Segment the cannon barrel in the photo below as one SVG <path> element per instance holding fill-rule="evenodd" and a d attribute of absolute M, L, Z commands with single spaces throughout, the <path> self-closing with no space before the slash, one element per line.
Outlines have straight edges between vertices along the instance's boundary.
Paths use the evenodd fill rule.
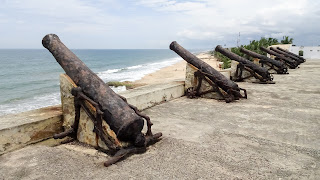
<path fill-rule="evenodd" d="M 294 56 L 282 51 L 277 49 L 273 47 L 270 47 L 270 51 L 271 50 L 279 54 L 281 54 L 288 58 L 292 59 L 294 61 L 299 64 L 300 64 L 304 61 L 301 61 L 298 57 Z"/>
<path fill-rule="evenodd" d="M 110 127 L 116 134 L 119 139 L 125 141 L 133 141 L 140 135 L 144 124 L 144 120 L 134 112 L 134 110 L 130 108 L 128 104 L 122 99 L 92 71 L 72 52 L 62 43 L 57 35 L 53 34 L 48 34 L 43 38 L 42 42 L 43 46 L 49 50 L 64 70 L 69 77 L 73 80 L 76 85 L 82 89 L 83 93 L 94 101 L 99 104 L 100 108 L 103 112 L 103 119 L 107 122 Z"/>
<path fill-rule="evenodd" d="M 280 61 L 275 60 L 267 57 L 263 55 L 257 53 L 243 48 L 240 48 L 240 51 L 252 57 L 260 59 L 260 62 L 263 63 L 267 63 L 271 65 L 272 67 L 272 65 L 277 67 L 276 71 L 277 71 L 278 74 L 286 74 L 287 72 L 287 68 L 284 63 L 283 63 Z"/>
<path fill-rule="evenodd" d="M 271 78 L 270 74 L 267 69 L 257 65 L 250 61 L 234 53 L 223 48 L 219 45 L 217 47 L 216 45 L 215 51 L 217 51 L 221 53 L 232 60 L 238 61 L 240 63 L 246 67 L 250 69 L 256 73 L 260 76 L 262 77 L 262 81 L 272 81 L 272 76 Z"/>
<path fill-rule="evenodd" d="M 236 83 L 228 79 L 223 75 L 208 64 L 204 62 L 181 46 L 175 41 L 173 41 L 170 45 L 170 49 L 177 53 L 180 56 L 186 61 L 194 66 L 200 70 L 200 71 L 210 75 L 210 76 L 207 77 L 218 86 L 226 92 L 230 92 L 230 89 L 232 94 L 235 98 L 243 97 L 240 93 L 240 89 Z"/>
<path fill-rule="evenodd" d="M 279 59 L 285 62 L 288 67 L 292 69 L 295 69 L 298 65 L 298 63 L 288 58 L 281 54 L 279 54 L 274 51 L 273 51 L 261 46 L 260 49 L 265 52 L 271 55 L 273 55 L 277 57 Z"/>
<path fill-rule="evenodd" d="M 277 47 L 277 49 L 292 55 L 298 58 L 303 62 L 307 61 L 306 60 L 306 59 L 298 55 L 286 50 L 279 47 Z"/>

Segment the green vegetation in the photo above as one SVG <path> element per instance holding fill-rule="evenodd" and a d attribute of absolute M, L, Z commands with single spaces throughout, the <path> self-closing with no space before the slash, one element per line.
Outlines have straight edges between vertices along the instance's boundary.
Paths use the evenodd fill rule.
<path fill-rule="evenodd" d="M 106 83 L 108 84 L 106 85 L 111 86 L 117 87 L 120 86 L 125 86 L 127 90 L 128 89 L 132 89 L 133 88 L 133 84 L 127 81 L 123 82 L 115 81 L 111 81 Z"/>
<path fill-rule="evenodd" d="M 293 40 L 293 38 L 289 38 L 289 36 L 284 36 L 280 43 L 279 43 L 277 39 L 273 38 L 266 38 L 262 37 L 259 41 L 257 40 L 249 41 L 251 42 L 247 45 L 242 45 L 239 47 L 234 47 L 230 49 L 232 52 L 238 55 L 246 58 L 250 60 L 252 60 L 252 58 L 240 52 L 240 49 L 241 47 L 260 54 L 265 55 L 267 54 L 265 52 L 260 50 L 260 46 L 265 47 L 272 46 L 270 45 L 283 44 L 292 44 Z M 225 56 L 218 52 L 214 51 L 213 53 L 216 58 L 224 64 L 223 69 L 230 68 L 231 60 Z"/>
<path fill-rule="evenodd" d="M 303 56 L 303 50 L 300 50 L 299 52 L 299 56 Z"/>
<path fill-rule="evenodd" d="M 131 81 L 126 81 L 122 82 L 116 81 L 111 81 L 106 83 L 108 84 L 106 85 L 111 86 L 117 87 L 120 86 L 125 86 L 127 90 L 129 89 L 133 89 L 141 86 L 145 86 L 147 84 L 133 82 Z"/>
<path fill-rule="evenodd" d="M 283 40 L 281 40 L 281 44 L 292 44 L 293 40 L 293 38 L 289 38 L 289 36 L 283 36 Z"/>

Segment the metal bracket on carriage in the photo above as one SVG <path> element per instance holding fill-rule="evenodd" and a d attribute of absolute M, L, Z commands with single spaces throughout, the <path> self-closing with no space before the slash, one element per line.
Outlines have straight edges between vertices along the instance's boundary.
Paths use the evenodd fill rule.
<path fill-rule="evenodd" d="M 270 46 L 270 50 L 271 50 L 279 54 L 281 54 L 287 58 L 288 58 L 296 62 L 298 65 L 304 62 L 305 61 L 296 56 L 281 50 L 277 48 L 271 47 Z"/>
<path fill-rule="evenodd" d="M 302 57 L 287 50 L 283 49 L 279 47 L 277 47 L 277 49 L 286 53 L 294 56 L 298 58 L 299 60 L 300 58 L 300 63 L 306 62 L 306 59 Z"/>
<path fill-rule="evenodd" d="M 62 100 L 63 112 L 73 112 L 74 118 L 72 122 L 66 123 L 70 125 L 65 127 L 65 132 L 55 135 L 54 138 L 62 138 L 68 136 L 91 145 L 100 150 L 114 156 L 104 163 L 105 167 L 117 162 L 134 153 L 142 153 L 146 151 L 148 146 L 158 141 L 162 135 L 161 133 L 153 134 L 151 130 L 152 124 L 149 117 L 143 114 L 135 107 L 127 103 L 126 99 L 118 95 L 94 73 L 74 54 L 62 43 L 57 35 L 53 34 L 47 34 L 42 41 L 43 46 L 49 50 L 61 66 L 65 71 L 67 75 L 61 77 L 67 82 L 61 86 L 66 92 L 61 92 L 62 96 L 71 97 L 75 99 L 67 104 Z M 147 124 L 147 133 L 141 133 L 144 125 L 144 119 Z M 64 106 L 71 108 L 65 111 Z M 72 105 L 74 109 L 71 109 Z"/>
<path fill-rule="evenodd" d="M 239 88 L 237 84 L 229 79 L 206 63 L 185 49 L 181 46 L 174 40 L 170 45 L 170 49 L 174 51 L 179 55 L 186 61 L 188 62 L 187 68 L 186 87 L 186 95 L 191 98 L 198 96 L 208 95 L 215 99 L 224 99 L 227 103 L 231 102 L 240 98 L 247 98 L 247 94 L 245 89 Z M 243 94 L 239 93 L 243 90 Z"/>
<path fill-rule="evenodd" d="M 247 54 L 247 55 L 252 57 L 260 59 L 259 60 L 259 65 L 260 63 L 262 67 L 266 67 L 269 73 L 274 74 L 272 73 L 283 74 L 290 74 L 287 72 L 288 70 L 285 64 L 286 63 L 269 58 L 268 57 L 246 49 L 242 48 L 240 48 L 240 52 Z"/>
<path fill-rule="evenodd" d="M 235 73 L 232 80 L 237 81 L 243 81 L 248 80 L 249 82 L 265 84 L 276 84 L 273 80 L 273 76 L 269 73 L 267 69 L 256 64 L 230 51 L 223 48 L 220 45 L 216 46 L 215 51 L 219 52 L 230 59 L 238 62 Z M 235 69 L 232 66 L 231 69 Z M 232 63 L 232 65 L 236 63 Z"/>
<path fill-rule="evenodd" d="M 264 47 L 260 47 L 260 51 L 261 50 L 271 55 L 275 56 L 275 60 L 280 61 L 284 63 L 285 63 L 285 65 L 291 69 L 294 69 L 298 67 L 299 63 L 287 57 L 286 57 L 282 54 L 280 54 L 276 52 L 271 50 Z"/>
<path fill-rule="evenodd" d="M 194 98 L 199 97 L 212 99 L 223 100 L 227 98 L 229 98 L 228 94 L 222 90 L 213 82 L 208 78 L 206 73 L 202 72 L 192 65 L 188 63 L 187 62 L 186 73 L 186 78 L 185 82 L 186 96 L 189 98 Z"/>

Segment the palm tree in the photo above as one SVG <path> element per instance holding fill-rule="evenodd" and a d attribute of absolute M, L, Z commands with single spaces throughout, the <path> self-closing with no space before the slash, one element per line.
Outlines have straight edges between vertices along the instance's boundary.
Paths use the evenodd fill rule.
<path fill-rule="evenodd" d="M 290 38 L 289 40 L 289 36 L 283 36 L 283 40 L 281 40 L 281 43 L 284 44 L 292 44 L 293 40 L 293 38 Z"/>
<path fill-rule="evenodd" d="M 278 40 L 275 38 L 268 38 L 268 46 L 273 45 L 279 44 Z"/>

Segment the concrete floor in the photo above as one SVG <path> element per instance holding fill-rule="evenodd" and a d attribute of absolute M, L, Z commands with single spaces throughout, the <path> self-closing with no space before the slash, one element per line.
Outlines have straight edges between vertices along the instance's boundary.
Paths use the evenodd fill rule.
<path fill-rule="evenodd" d="M 275 84 L 264 84 L 238 83 L 240 87 L 247 89 L 248 93 L 248 99 L 244 99 L 228 104 L 223 101 L 219 101 L 208 99 L 188 99 L 184 97 L 162 104 L 143 111 L 150 116 L 154 124 L 153 131 L 157 132 L 161 131 L 164 135 L 162 140 L 149 148 L 146 153 L 131 156 L 125 160 L 107 168 L 103 167 L 103 163 L 108 157 L 104 154 L 87 147 L 71 144 L 61 145 L 56 147 L 36 146 L 30 146 L 23 149 L 0 156 L 0 179 L 153 179 L 320 179 L 320 60 L 310 60 L 301 65 L 299 69 L 289 70 L 290 75 L 274 75 Z"/>

